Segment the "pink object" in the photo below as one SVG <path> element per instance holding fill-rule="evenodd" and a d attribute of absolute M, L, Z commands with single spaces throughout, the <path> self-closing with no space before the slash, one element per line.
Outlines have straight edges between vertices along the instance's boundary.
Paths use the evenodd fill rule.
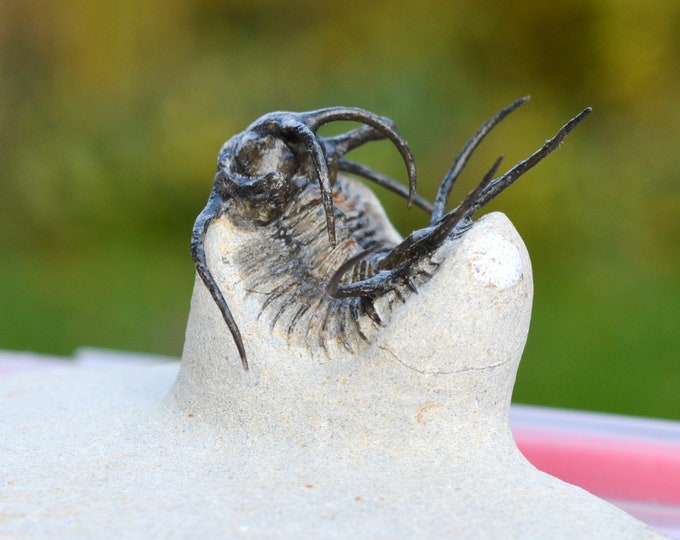
<path fill-rule="evenodd" d="M 680 423 L 667 421 L 514 405 L 511 417 L 514 436 L 519 448 L 528 460 L 538 468 L 567 482 L 578 485 L 599 496 L 610 499 L 624 499 L 680 506 Z"/>
<path fill-rule="evenodd" d="M 676 422 L 596 413 L 513 405 L 511 415 L 511 425 L 518 448 L 532 464 L 541 470 L 607 500 L 643 521 L 650 524 L 675 538 L 680 538 L 680 423 Z"/>
<path fill-rule="evenodd" d="M 519 427 L 512 430 L 518 446 L 527 459 L 539 469 L 565 481 L 579 486 L 603 498 L 634 500 L 680 506 L 680 444 L 639 440 L 622 437 L 613 437 L 544 431 Z"/>

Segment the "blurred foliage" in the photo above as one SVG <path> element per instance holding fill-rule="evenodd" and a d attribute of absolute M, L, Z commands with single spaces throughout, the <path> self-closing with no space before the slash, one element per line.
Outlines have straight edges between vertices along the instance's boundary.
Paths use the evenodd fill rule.
<path fill-rule="evenodd" d="M 419 165 L 420 191 L 430 198 L 459 148 L 484 120 L 521 94 L 532 93 L 534 99 L 505 121 L 478 151 L 456 192 L 459 198 L 476 183 L 496 156 L 504 152 L 508 165 L 528 155 L 585 105 L 596 110 L 557 152 L 491 206 L 510 215 L 532 253 L 536 291 L 532 328 L 514 394 L 516 401 L 680 419 L 680 151 L 680 4 L 675 0 L 576 0 L 448 3 L 391 1 L 251 1 L 167 0 L 161 3 L 66 0 L 0 1 L 0 327 L 0 348 L 67 354 L 82 344 L 179 355 L 194 275 L 187 247 L 192 221 L 203 206 L 211 186 L 217 152 L 223 142 L 265 112 L 278 109 L 303 110 L 338 104 L 364 107 L 394 119 L 411 144 Z M 400 159 L 388 144 L 373 143 L 357 157 L 398 178 L 405 178 Z M 380 193 L 402 233 L 425 223 L 422 212 L 403 212 L 403 200 Z"/>

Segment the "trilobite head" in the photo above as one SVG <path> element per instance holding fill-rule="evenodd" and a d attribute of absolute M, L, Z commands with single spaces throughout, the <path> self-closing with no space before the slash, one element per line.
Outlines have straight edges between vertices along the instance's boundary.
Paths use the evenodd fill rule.
<path fill-rule="evenodd" d="M 332 186 L 339 170 L 343 167 L 342 157 L 347 152 L 369 141 L 387 137 L 393 141 L 403 156 L 409 170 L 411 195 L 415 189 L 415 165 L 408 146 L 389 120 L 359 109 L 338 107 L 303 113 L 281 112 L 269 113 L 252 124 L 242 133 L 234 137 L 223 146 L 218 159 L 218 172 L 213 190 L 225 201 L 230 201 L 235 210 L 261 223 L 269 222 L 282 212 L 295 194 L 312 182 L 319 187 L 330 241 L 335 244 L 335 221 L 332 199 Z M 316 132 L 321 126 L 335 120 L 353 120 L 364 123 L 364 127 L 337 138 L 320 138 Z"/>
<path fill-rule="evenodd" d="M 337 344 L 351 354 L 386 324 L 389 309 L 407 302 L 410 295 L 437 270 L 431 255 L 448 240 L 461 235 L 468 228 L 474 213 L 557 147 L 569 132 L 590 112 L 588 108 L 560 129 L 558 133 L 531 156 L 496 178 L 500 158 L 472 192 L 455 208 L 447 212 L 448 196 L 465 163 L 486 134 L 503 118 L 527 99 L 523 97 L 494 116 L 470 139 L 443 180 L 433 205 L 416 195 L 415 165 L 409 146 L 390 120 L 360 109 L 338 107 L 302 113 L 278 112 L 263 116 L 225 144 L 218 158 L 218 170 L 208 204 L 195 223 L 192 239 L 192 254 L 199 274 L 220 309 L 238 349 L 243 365 L 247 370 L 246 347 L 220 287 L 207 264 L 203 244 L 208 225 L 221 216 L 249 235 L 247 245 L 232 257 L 242 274 L 245 289 L 260 298 L 261 312 L 270 322 L 272 329 L 283 327 L 295 343 L 305 342 L 311 350 Z M 345 173 L 361 177 L 384 186 L 431 212 L 430 225 L 401 239 L 395 237 L 353 179 Z M 345 158 L 345 154 L 368 141 L 389 138 L 401 154 L 409 175 L 409 189 L 381 173 Z M 322 137 L 316 133 L 321 125 L 337 120 L 360 121 L 363 125 L 340 136 Z"/>
<path fill-rule="evenodd" d="M 245 136 L 237 138 L 226 144 L 221 153 L 215 185 L 215 189 L 225 201 L 229 202 L 232 212 L 258 224 L 266 224 L 279 215 L 294 195 L 298 160 L 283 140 L 272 135 L 260 135 L 248 131 Z"/>

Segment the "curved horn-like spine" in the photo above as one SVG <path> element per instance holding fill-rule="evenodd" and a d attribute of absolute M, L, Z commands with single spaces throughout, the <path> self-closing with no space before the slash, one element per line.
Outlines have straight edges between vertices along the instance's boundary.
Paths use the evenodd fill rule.
<path fill-rule="evenodd" d="M 490 119 L 470 138 L 456 158 L 452 166 L 445 176 L 438 191 L 433 207 L 430 224 L 432 225 L 439 221 L 445 214 L 450 193 L 457 179 L 467 163 L 469 158 L 488 133 L 509 114 L 525 102 L 529 100 L 529 95 L 518 99 L 495 115 Z"/>
<path fill-rule="evenodd" d="M 470 210 L 470 215 L 474 214 L 477 210 L 484 206 L 505 189 L 513 183 L 521 176 L 536 165 L 561 145 L 563 141 L 567 136 L 586 116 L 592 112 L 592 108 L 587 107 L 565 125 L 556 133 L 554 137 L 545 142 L 543 146 L 526 159 L 519 162 L 514 167 L 492 182 L 484 189 L 480 195 L 479 199 Z"/>
<path fill-rule="evenodd" d="M 307 125 L 296 122 L 284 124 L 281 128 L 281 132 L 288 137 L 292 137 L 303 144 L 308 154 L 312 161 L 318 180 L 322 198 L 328 234 L 331 245 L 336 246 L 336 241 L 335 220 L 332 196 L 332 188 L 329 170 L 324 151 L 316 135 Z"/>
<path fill-rule="evenodd" d="M 269 114 L 261 118 L 258 122 L 251 125 L 248 129 L 262 134 L 267 134 L 277 137 L 282 137 L 291 145 L 295 146 L 302 145 L 306 154 L 311 160 L 319 184 L 326 221 L 326 226 L 330 242 L 334 247 L 336 243 L 335 221 L 332 197 L 331 180 L 327 160 L 319 139 L 305 121 L 306 114 L 279 112 Z"/>
<path fill-rule="evenodd" d="M 388 176 L 362 164 L 343 158 L 338 161 L 338 169 L 367 179 L 384 188 L 405 198 L 409 198 L 409 192 L 405 187 Z M 433 207 L 431 203 L 416 193 L 412 198 L 414 204 L 429 213 L 432 212 Z"/>
<path fill-rule="evenodd" d="M 314 132 L 323 125 L 333 121 L 354 121 L 366 124 L 377 130 L 393 143 L 400 153 L 407 168 L 409 179 L 409 207 L 415 192 L 417 183 L 415 161 L 406 141 L 396 129 L 391 121 L 363 109 L 347 107 L 332 107 L 309 112 L 302 115 L 303 120 L 308 127 Z M 364 139 L 358 138 L 359 143 L 353 146 L 348 145 L 348 150 L 354 148 L 365 141 L 377 139 L 365 130 L 354 130 L 354 134 L 360 133 Z"/>
<path fill-rule="evenodd" d="M 249 370 L 245 348 L 240 332 L 226 301 L 218 285 L 208 267 L 204 247 L 205 237 L 209 226 L 220 214 L 224 201 L 220 196 L 213 192 L 210 196 L 207 204 L 196 219 L 192 232 L 191 248 L 192 257 L 199 275 L 218 306 L 231 334 L 240 356 L 244 370 Z"/>

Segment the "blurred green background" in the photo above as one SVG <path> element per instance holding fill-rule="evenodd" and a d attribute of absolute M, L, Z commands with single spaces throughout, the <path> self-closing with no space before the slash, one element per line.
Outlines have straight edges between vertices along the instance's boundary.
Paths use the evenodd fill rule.
<path fill-rule="evenodd" d="M 530 93 L 533 99 L 508 118 L 479 149 L 452 198 L 456 202 L 477 182 L 498 154 L 505 153 L 507 167 L 535 150 L 568 119 L 589 104 L 595 110 L 559 150 L 491 205 L 509 215 L 528 245 L 534 266 L 535 300 L 532 327 L 517 382 L 515 400 L 520 402 L 680 419 L 680 1 L 598 0 L 436 2 L 373 1 L 216 2 L 196 0 L 90 2 L 82 0 L 0 2 L 0 348 L 68 355 L 82 345 L 180 356 L 194 273 L 188 249 L 191 226 L 210 192 L 219 146 L 261 114 L 276 109 L 304 110 L 333 105 L 359 106 L 393 118 L 412 147 L 419 167 L 420 192 L 430 198 L 464 142 L 488 117 L 519 96 Z M 401 180 L 405 177 L 400 157 L 388 143 L 373 143 L 356 158 Z M 405 212 L 403 200 L 379 193 L 403 234 L 426 223 L 420 210 Z"/>

